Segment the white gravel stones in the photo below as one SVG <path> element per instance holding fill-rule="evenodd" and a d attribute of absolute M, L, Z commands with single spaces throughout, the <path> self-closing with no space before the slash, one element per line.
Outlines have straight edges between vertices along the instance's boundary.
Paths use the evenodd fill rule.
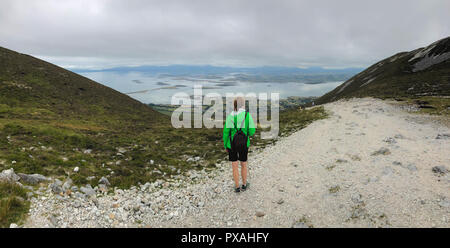
<path fill-rule="evenodd" d="M 59 197 L 47 190 L 32 198 L 29 220 L 24 227 L 44 227 L 53 225 L 46 216 L 54 215 L 58 227 L 238 227 L 349 227 L 450 227 L 449 202 L 450 197 L 448 173 L 435 176 L 431 167 L 449 164 L 450 139 L 435 139 L 437 134 L 450 133 L 448 128 L 430 121 L 428 117 L 408 114 L 384 101 L 366 98 L 340 101 L 324 105 L 331 118 L 315 122 L 288 137 L 282 138 L 274 144 L 249 155 L 249 180 L 252 186 L 246 192 L 234 193 L 230 162 L 220 163 L 214 171 L 194 170 L 181 179 L 146 183 L 127 190 L 115 189 L 111 193 L 96 191 L 89 186 L 80 187 L 82 191 Z M 329 194 L 329 188 L 334 185 L 340 185 L 339 193 Z M 375 151 L 380 151 L 380 147 L 388 147 L 389 155 L 382 151 L 376 156 L 370 156 Z M 386 137 L 394 137 L 397 142 L 385 142 Z M 337 165 L 331 170 L 327 170 L 324 165 Z M 297 221 L 308 215 L 308 221 Z M 339 158 L 347 162 L 336 162 Z M 281 198 L 285 203 L 277 204 Z"/>

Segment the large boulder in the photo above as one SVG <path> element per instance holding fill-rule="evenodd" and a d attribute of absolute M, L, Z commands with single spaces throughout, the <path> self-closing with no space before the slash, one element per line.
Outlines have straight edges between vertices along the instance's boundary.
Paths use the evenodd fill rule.
<path fill-rule="evenodd" d="M 14 183 L 20 180 L 20 177 L 14 173 L 14 169 L 12 168 L 11 168 L 7 170 L 3 170 L 0 174 L 0 181 L 4 181 Z"/>
<path fill-rule="evenodd" d="M 66 192 L 71 189 L 73 182 L 69 177 L 64 183 L 62 186 L 62 190 L 65 192 Z"/>
<path fill-rule="evenodd" d="M 88 196 L 92 196 L 96 194 L 95 190 L 90 186 L 92 185 L 87 184 L 86 187 L 80 187 L 80 191 L 84 193 L 84 194 Z"/>
<path fill-rule="evenodd" d="M 101 184 L 108 186 L 110 186 L 110 182 L 109 181 L 106 177 L 102 177 L 99 181 L 98 183 Z"/>
<path fill-rule="evenodd" d="M 27 174 L 19 173 L 17 174 L 20 178 L 21 182 L 24 182 L 30 184 L 37 184 L 41 182 L 45 182 L 50 180 L 50 179 L 42 175 L 38 174 Z"/>
<path fill-rule="evenodd" d="M 62 193 L 63 191 L 62 186 L 62 182 L 60 180 L 56 179 L 54 183 L 50 184 L 49 186 L 51 189 L 53 193 L 58 194 Z"/>

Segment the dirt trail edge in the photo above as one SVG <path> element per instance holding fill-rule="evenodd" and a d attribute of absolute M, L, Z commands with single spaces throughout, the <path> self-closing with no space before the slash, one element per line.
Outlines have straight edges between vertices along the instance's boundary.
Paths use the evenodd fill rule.
<path fill-rule="evenodd" d="M 249 160 L 251 188 L 245 192 L 233 193 L 231 167 L 226 163 L 211 175 L 201 177 L 193 176 L 197 183 L 159 189 L 159 185 L 152 184 L 133 188 L 129 190 L 116 190 L 114 195 L 87 197 L 78 196 L 58 197 L 47 192 L 33 199 L 29 217 L 25 226 L 86 227 L 450 227 L 450 173 L 444 170 L 450 168 L 450 130 L 427 117 L 409 114 L 387 102 L 370 98 L 334 102 L 324 105 L 331 117 L 316 122 L 271 146 L 250 155 Z"/>

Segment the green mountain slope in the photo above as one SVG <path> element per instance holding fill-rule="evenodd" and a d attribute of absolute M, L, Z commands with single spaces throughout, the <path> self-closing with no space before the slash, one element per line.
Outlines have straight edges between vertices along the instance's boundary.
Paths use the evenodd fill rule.
<path fill-rule="evenodd" d="M 78 184 L 90 183 L 95 186 L 101 176 L 107 176 L 113 185 L 127 187 L 136 183 L 168 178 L 172 175 L 179 174 L 193 168 L 192 164 L 187 163 L 185 156 L 200 156 L 202 152 L 190 148 L 189 145 L 206 148 L 215 147 L 215 143 L 208 143 L 208 139 L 220 140 L 219 132 L 205 132 L 201 133 L 197 130 L 185 130 L 171 128 L 170 118 L 123 94 L 72 72 L 33 57 L 15 52 L 4 48 L 0 48 L 0 170 L 12 168 L 17 172 L 34 173 L 64 178 L 69 176 Z M 211 152 L 204 160 L 211 161 L 218 159 L 218 155 Z M 75 167 L 79 167 L 79 172 L 74 172 Z"/>
<path fill-rule="evenodd" d="M 319 98 L 316 103 L 321 104 L 337 100 L 342 98 L 371 96 L 382 98 L 434 96 L 450 96 L 450 36 L 435 42 L 425 48 L 421 48 L 408 52 L 401 52 L 376 63 L 348 80 L 330 92 Z"/>
<path fill-rule="evenodd" d="M 114 128 L 119 124 L 122 128 L 132 126 L 132 128 L 149 126 L 163 118 L 160 114 L 143 104 L 121 93 L 74 73 L 54 65 L 30 56 L 22 54 L 0 47 L 0 100 L 2 118 L 23 118 L 35 116 L 40 119 L 55 120 L 64 120 L 69 119 L 99 123 L 106 127 Z"/>

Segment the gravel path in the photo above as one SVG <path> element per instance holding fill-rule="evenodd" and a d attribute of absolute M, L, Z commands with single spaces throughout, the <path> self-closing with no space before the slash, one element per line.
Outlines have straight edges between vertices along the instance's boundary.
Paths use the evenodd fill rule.
<path fill-rule="evenodd" d="M 114 194 L 98 193 L 90 197 L 83 194 L 53 195 L 50 188 L 32 199 L 32 205 L 26 227 L 226 227 L 424 227 L 450 227 L 450 173 L 444 170 L 450 168 L 450 130 L 427 117 L 409 114 L 387 102 L 368 98 L 326 104 L 325 109 L 330 112 L 330 118 L 318 121 L 269 147 L 251 154 L 249 160 L 251 186 L 249 190 L 237 194 L 233 192 L 231 167 L 228 163 L 220 165 L 214 173 L 194 172 L 184 182 L 159 183 L 141 185 L 125 191 L 116 190 Z M 434 166 L 442 166 L 438 171 Z"/>

